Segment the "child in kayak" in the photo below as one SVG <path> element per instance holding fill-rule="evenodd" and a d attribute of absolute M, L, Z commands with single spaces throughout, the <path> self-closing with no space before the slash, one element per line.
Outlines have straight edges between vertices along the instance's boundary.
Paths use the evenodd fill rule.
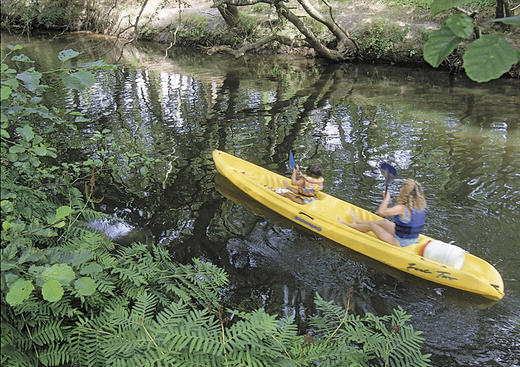
<path fill-rule="evenodd" d="M 316 194 L 319 191 L 323 190 L 323 184 L 324 180 L 322 176 L 322 170 L 319 163 L 311 163 L 307 169 L 305 174 L 301 173 L 298 164 L 293 169 L 291 180 L 291 184 L 298 187 L 297 188 L 290 186 L 285 180 L 284 183 L 286 189 L 277 188 L 276 192 L 281 195 L 286 197 L 299 204 L 307 204 L 317 199 Z"/>
<path fill-rule="evenodd" d="M 390 194 L 387 192 L 376 213 L 382 216 L 394 216 L 394 223 L 387 219 L 375 221 L 366 221 L 360 220 L 352 213 L 352 222 L 348 223 L 338 218 L 338 221 L 350 227 L 358 230 L 364 232 L 372 231 L 378 238 L 392 245 L 399 247 L 404 247 L 417 242 L 419 235 L 423 229 L 425 221 L 425 213 L 426 203 L 421 185 L 416 181 L 412 179 L 406 179 L 402 186 L 395 205 L 391 207 L 388 206 L 391 199 Z"/>

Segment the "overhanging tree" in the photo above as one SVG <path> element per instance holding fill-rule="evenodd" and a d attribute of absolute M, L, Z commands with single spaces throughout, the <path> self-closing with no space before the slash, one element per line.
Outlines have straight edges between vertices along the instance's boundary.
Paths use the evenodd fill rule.
<path fill-rule="evenodd" d="M 213 0 L 213 6 L 219 10 L 228 25 L 233 27 L 238 24 L 238 7 L 259 4 L 266 4 L 273 8 L 278 18 L 275 24 L 291 23 L 302 37 L 294 39 L 278 34 L 279 30 L 276 25 L 271 28 L 271 33 L 253 43 L 244 42 L 238 50 L 227 47 L 219 47 L 218 51 L 225 51 L 240 57 L 245 51 L 263 46 L 268 43 L 276 41 L 288 45 L 295 45 L 311 47 L 319 56 L 334 62 L 349 61 L 357 55 L 358 49 L 356 43 L 346 30 L 339 26 L 333 16 L 333 8 L 327 1 L 323 0 L 329 11 L 328 17 L 324 15 L 308 0 L 297 0 L 299 8 L 293 9 L 288 6 L 286 1 L 280 0 Z M 333 41 L 326 41 L 318 36 L 309 23 L 314 22 L 326 27 L 328 34 Z M 295 11 L 303 12 L 309 16 L 302 18 Z"/>

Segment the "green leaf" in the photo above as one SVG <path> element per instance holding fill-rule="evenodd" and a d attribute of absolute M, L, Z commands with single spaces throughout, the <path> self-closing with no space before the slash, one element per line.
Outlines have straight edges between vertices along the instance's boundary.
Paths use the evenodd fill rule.
<path fill-rule="evenodd" d="M 11 60 L 16 61 L 23 62 L 34 63 L 34 61 L 30 59 L 30 58 L 23 54 L 19 54 L 21 55 L 16 55 L 11 58 Z"/>
<path fill-rule="evenodd" d="M 65 226 L 66 225 L 65 221 L 61 221 L 52 225 L 54 226 L 52 227 L 57 228 L 61 228 Z"/>
<path fill-rule="evenodd" d="M 41 86 L 40 85 L 40 80 L 42 76 L 42 74 L 38 72 L 34 71 L 34 69 L 32 68 L 22 73 L 16 75 L 17 79 L 22 80 L 20 81 L 24 82 L 25 86 L 29 91 L 34 92 L 36 91 L 37 87 Z"/>
<path fill-rule="evenodd" d="M 469 78 L 478 82 L 486 82 L 492 79 L 499 78 L 501 75 L 510 70 L 511 66 L 515 64 L 519 61 L 519 54 L 515 47 L 500 37 L 495 35 L 484 35 L 480 38 L 472 42 L 467 46 L 467 50 L 463 56 L 463 66 Z"/>
<path fill-rule="evenodd" d="M 444 27 L 439 30 L 433 31 L 424 46 L 424 58 L 428 63 L 434 67 L 438 67 L 443 60 L 456 48 L 458 44 L 462 39 L 458 37 L 447 27 Z"/>
<path fill-rule="evenodd" d="M 15 267 L 16 265 L 17 264 L 2 261 L 0 267 L 2 272 L 5 272 Z"/>
<path fill-rule="evenodd" d="M 54 302 L 59 301 L 62 297 L 64 293 L 63 287 L 62 286 L 57 280 L 51 279 L 45 282 L 42 287 L 42 294 L 44 299 L 50 302 Z"/>
<path fill-rule="evenodd" d="M 38 147 L 34 147 L 33 150 L 34 153 L 39 156 L 46 156 L 48 151 L 46 147 L 40 146 L 36 146 Z"/>
<path fill-rule="evenodd" d="M 96 263 L 89 263 L 89 264 L 83 267 L 80 272 L 81 275 L 95 275 L 101 272 L 103 268 L 102 267 L 100 264 Z"/>
<path fill-rule="evenodd" d="M 39 167 L 41 165 L 41 161 L 36 157 L 33 157 L 29 158 L 29 161 L 33 167 Z"/>
<path fill-rule="evenodd" d="M 31 126 L 25 124 L 23 128 L 18 127 L 17 129 L 16 127 L 16 132 L 23 138 L 27 141 L 31 141 L 34 137 L 35 135 L 33 130 Z"/>
<path fill-rule="evenodd" d="M 88 296 L 92 295 L 95 291 L 97 286 L 93 279 L 89 277 L 82 277 L 80 278 L 74 282 L 75 289 L 77 290 L 80 295 L 84 296 Z"/>
<path fill-rule="evenodd" d="M 53 279 L 58 281 L 63 284 L 67 284 L 75 278 L 75 274 L 71 266 L 64 264 L 54 264 L 52 267 L 47 267 L 42 271 L 41 276 L 44 280 L 49 280 Z"/>
<path fill-rule="evenodd" d="M 450 9 L 455 7 L 459 5 L 464 1 L 460 0 L 434 0 L 431 5 L 430 8 L 431 13 L 435 15 L 436 14 L 442 11 Z"/>
<path fill-rule="evenodd" d="M 24 147 L 20 145 L 14 145 L 9 148 L 9 153 L 13 154 L 20 153 L 24 153 L 26 151 L 25 147 Z"/>
<path fill-rule="evenodd" d="M 473 33 L 474 26 L 472 18 L 464 14 L 459 13 L 451 16 L 445 21 L 445 25 L 457 36 L 461 38 L 469 38 Z"/>
<path fill-rule="evenodd" d="M 13 90 L 15 90 L 18 88 L 19 84 L 18 80 L 15 78 L 10 78 L 8 79 L 2 83 L 4 86 L 8 86 L 9 87 Z"/>
<path fill-rule="evenodd" d="M 71 264 L 74 266 L 77 266 L 81 264 L 91 260 L 94 256 L 94 252 L 84 249 L 82 249 L 77 252 L 73 253 L 73 256 L 71 260 Z"/>
<path fill-rule="evenodd" d="M 21 45 L 17 44 L 18 45 L 8 45 L 8 49 L 12 50 L 10 51 L 15 51 L 19 50 L 23 48 Z"/>
<path fill-rule="evenodd" d="M 3 100 L 1 101 L 8 99 L 12 92 L 12 89 L 10 87 L 6 86 L 1 86 L 1 95 L 0 100 Z"/>
<path fill-rule="evenodd" d="M 27 299 L 28 299 L 30 295 L 34 288 L 32 281 L 21 278 L 16 281 L 11 287 L 9 291 L 6 296 L 6 301 L 9 305 L 13 306 L 18 305 L 22 303 Z"/>
<path fill-rule="evenodd" d="M 492 21 L 496 22 L 501 22 L 506 24 L 515 25 L 517 26 L 520 25 L 520 15 L 516 15 L 518 16 L 514 16 L 502 18 L 497 18 Z"/>
<path fill-rule="evenodd" d="M 56 209 L 56 215 L 55 220 L 58 221 L 65 218 L 72 213 L 72 208 L 69 206 L 60 206 L 60 207 Z"/>
<path fill-rule="evenodd" d="M 13 203 L 9 200 L 1 200 L 0 205 L 1 209 L 3 213 L 7 213 L 12 212 L 14 208 Z"/>
<path fill-rule="evenodd" d="M 62 79 L 65 85 L 69 88 L 79 90 L 83 90 L 92 86 L 96 81 L 94 75 L 87 71 L 83 70 L 70 74 L 66 75 L 62 75 Z"/>
<path fill-rule="evenodd" d="M 70 49 L 66 49 L 59 52 L 58 57 L 59 60 L 63 62 L 76 57 L 81 54 L 80 53 L 74 50 Z"/>

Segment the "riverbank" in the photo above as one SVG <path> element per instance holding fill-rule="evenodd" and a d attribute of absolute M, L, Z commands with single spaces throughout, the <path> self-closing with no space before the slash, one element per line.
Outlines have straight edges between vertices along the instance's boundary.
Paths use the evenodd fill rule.
<path fill-rule="evenodd" d="M 446 17 L 446 13 L 434 16 L 425 5 L 419 6 L 417 1 L 413 7 L 412 2 L 402 3 L 392 0 L 383 0 L 372 2 L 360 0 L 345 0 L 334 2 L 331 12 L 322 3 L 320 8 L 316 8 L 323 14 L 333 18 L 335 23 L 347 32 L 356 45 L 358 53 L 351 61 L 367 63 L 380 63 L 404 65 L 418 65 L 430 67 L 423 58 L 423 47 L 431 31 L 440 28 Z M 212 7 L 213 1 L 193 0 L 186 1 L 184 7 L 158 10 L 161 0 L 150 0 L 141 15 L 145 25 L 142 32 L 143 38 L 162 43 L 196 47 L 206 52 L 213 52 L 220 45 L 229 45 L 236 49 L 249 39 L 253 39 L 262 33 L 262 28 L 272 27 L 277 17 L 273 9 L 264 4 L 237 8 L 244 24 L 234 29 L 230 29 L 217 9 Z M 259 54 L 273 53 L 315 57 L 319 57 L 313 48 L 296 46 L 296 42 L 290 45 L 274 42 L 248 52 Z M 482 5 L 476 12 L 475 22 L 483 33 L 498 31 L 500 26 L 490 21 L 494 16 L 494 1 L 487 6 Z M 456 73 L 462 70 L 462 57 L 465 44 L 461 44 L 439 67 Z M 520 33 L 518 29 L 506 31 L 502 27 L 501 35 L 520 50 Z M 277 32 L 292 39 L 303 37 L 287 23 Z M 294 5 L 290 7 L 301 19 L 310 16 Z M 517 64 L 506 75 L 513 77 L 520 77 L 520 68 Z M 327 29 L 311 29 L 323 38 L 327 37 Z M 123 15 L 130 16 L 131 12 Z"/>
<path fill-rule="evenodd" d="M 246 53 L 298 55 L 313 58 L 319 57 L 316 50 L 297 40 L 304 37 L 290 22 L 281 22 L 273 7 L 262 3 L 237 8 L 241 24 L 230 28 L 217 8 L 212 7 L 214 1 L 200 0 L 187 0 L 169 3 L 162 0 L 149 0 L 145 1 L 129 0 L 109 5 L 99 1 L 84 10 L 78 8 L 64 12 L 67 19 L 57 21 L 56 16 L 44 15 L 53 11 L 49 7 L 35 10 L 39 11 L 38 24 L 46 26 L 50 24 L 59 25 L 67 30 L 83 30 L 114 36 L 126 42 L 138 39 L 164 44 L 166 50 L 176 46 L 192 47 L 206 53 L 223 52 L 233 53 L 237 57 Z M 350 60 L 354 62 L 429 66 L 423 59 L 423 47 L 431 31 L 440 28 L 446 17 L 445 13 L 433 16 L 428 7 L 429 1 L 401 3 L 397 0 L 382 0 L 371 2 L 360 0 L 338 0 L 333 2 L 331 10 L 323 3 L 315 4 L 320 12 L 330 19 L 348 34 L 348 38 L 355 44 L 356 52 Z M 483 33 L 496 33 L 520 49 L 520 26 L 507 30 L 499 24 L 491 22 L 494 16 L 494 1 L 486 5 L 483 1 L 475 16 L 476 23 Z M 463 43 L 438 67 L 455 73 L 462 70 L 462 56 L 465 48 Z M 273 28 L 276 34 L 292 41 L 291 43 L 273 41 L 239 52 L 234 52 L 246 44 L 250 46 L 266 35 L 273 33 Z M 311 30 L 324 45 L 337 42 L 324 25 L 308 25 Z M 28 10 L 15 7 L 16 2 L 4 1 L 2 13 L 2 26 L 7 25 L 6 19 Z M 310 19 L 309 15 L 294 1 L 288 1 L 287 6 L 299 19 Z M 520 77 L 520 67 L 517 63 L 505 76 Z"/>

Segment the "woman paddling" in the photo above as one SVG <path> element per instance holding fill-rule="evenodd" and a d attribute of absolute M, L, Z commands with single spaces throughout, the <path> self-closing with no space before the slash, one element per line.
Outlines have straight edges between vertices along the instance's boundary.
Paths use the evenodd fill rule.
<path fill-rule="evenodd" d="M 358 230 L 364 232 L 372 231 L 378 238 L 394 246 L 403 247 L 416 243 L 419 235 L 423 229 L 426 215 L 425 214 L 426 203 L 421 185 L 416 181 L 412 179 L 408 179 L 403 183 L 396 201 L 396 206 L 388 207 L 392 196 L 387 192 L 376 213 L 382 216 L 394 216 L 394 223 L 387 219 L 372 221 L 366 221 L 360 220 L 352 213 L 352 222 L 348 223 L 338 218 L 338 221 L 350 227 Z"/>

